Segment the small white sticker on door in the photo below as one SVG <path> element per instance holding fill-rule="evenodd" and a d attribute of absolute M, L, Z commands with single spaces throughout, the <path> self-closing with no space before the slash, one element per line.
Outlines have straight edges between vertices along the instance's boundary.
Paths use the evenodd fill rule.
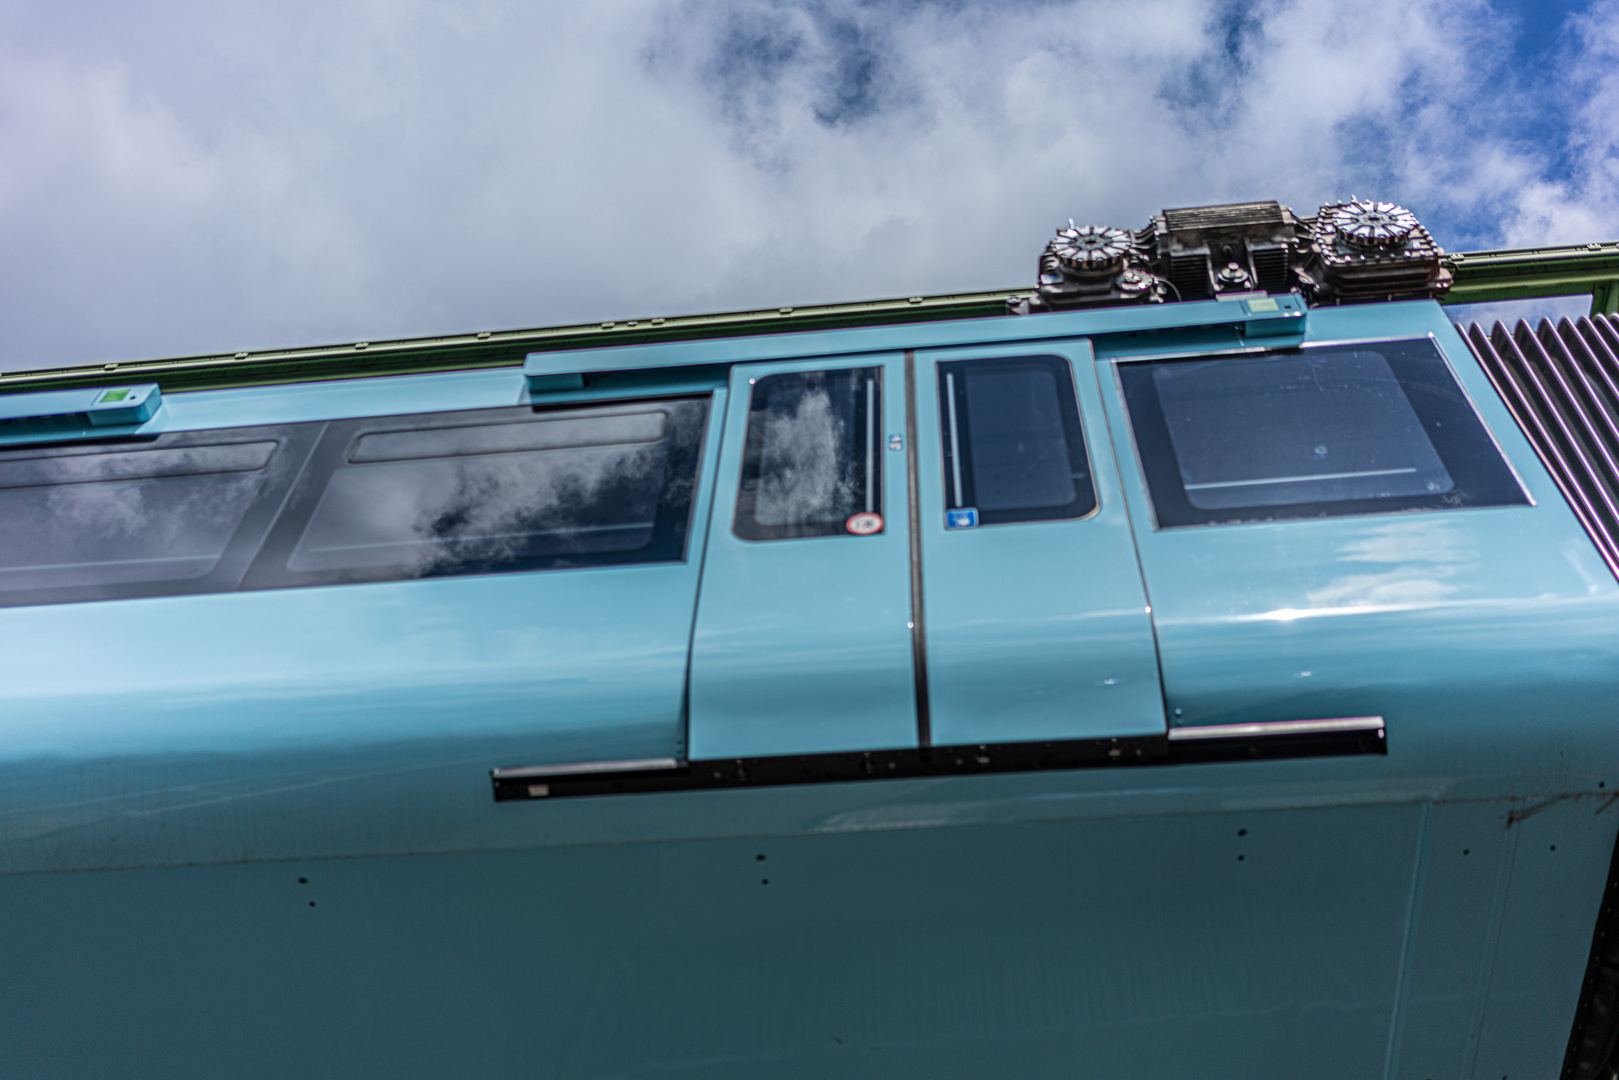
<path fill-rule="evenodd" d="M 862 512 L 850 516 L 846 522 L 846 528 L 849 533 L 862 536 L 875 534 L 883 529 L 884 522 L 880 514 L 869 512 Z"/>

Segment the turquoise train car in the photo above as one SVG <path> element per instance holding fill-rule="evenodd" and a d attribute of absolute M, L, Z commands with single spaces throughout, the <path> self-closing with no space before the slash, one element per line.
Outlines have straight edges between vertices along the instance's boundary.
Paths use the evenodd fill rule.
<path fill-rule="evenodd" d="M 1619 783 L 1619 579 L 1600 495 L 1574 459 L 1608 453 L 1562 397 L 1533 397 L 1535 371 L 1596 383 L 1619 338 L 1602 316 L 1568 329 L 1597 359 L 1520 362 L 1540 338 L 1464 337 L 1434 299 L 1312 304 L 1302 291 L 1246 288 L 1225 294 L 945 321 L 535 352 L 523 366 L 176 390 L 125 381 L 0 398 L 0 1028 L 0 1074 L 9 1077 L 674 1077 L 1523 1078 L 1596 1075 L 1612 1061 Z"/>

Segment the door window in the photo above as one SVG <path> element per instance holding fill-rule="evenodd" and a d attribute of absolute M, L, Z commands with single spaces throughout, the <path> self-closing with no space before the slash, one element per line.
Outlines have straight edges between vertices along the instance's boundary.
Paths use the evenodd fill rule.
<path fill-rule="evenodd" d="M 863 368 L 781 373 L 758 378 L 752 385 L 734 532 L 745 540 L 765 540 L 844 535 L 868 535 L 883 531 L 879 432 L 881 412 L 881 368 Z"/>
<path fill-rule="evenodd" d="M 947 528 L 1084 517 L 1095 509 L 1096 498 L 1078 414 L 1069 362 L 1057 357 L 1022 357 L 946 362 L 939 364 L 939 402 L 943 440 Z"/>

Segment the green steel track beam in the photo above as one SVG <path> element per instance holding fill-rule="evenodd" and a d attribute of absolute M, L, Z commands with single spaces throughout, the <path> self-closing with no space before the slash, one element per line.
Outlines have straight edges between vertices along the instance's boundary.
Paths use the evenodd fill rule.
<path fill-rule="evenodd" d="M 636 319 L 556 327 L 132 361 L 0 374 L 0 393 L 125 382 L 157 382 L 168 391 L 520 365 L 529 352 L 981 317 L 1005 314 L 1007 300 L 1028 290 L 1007 289 L 986 292 L 917 297 L 716 314 Z M 1582 294 L 1593 295 L 1593 311 L 1619 313 L 1619 242 L 1575 246 L 1455 253 L 1446 258 L 1456 277 L 1445 303 L 1454 304 Z"/>
<path fill-rule="evenodd" d="M 1447 257 L 1456 277 L 1445 303 L 1451 304 L 1586 294 L 1593 295 L 1593 312 L 1614 313 L 1614 302 L 1619 299 L 1619 242 L 1544 248 L 1456 253 Z"/>
<path fill-rule="evenodd" d="M 165 391 L 202 389 L 309 380 L 351 378 L 521 365 L 530 352 L 866 326 L 1005 315 L 1008 297 L 1028 294 L 1008 290 L 725 313 L 612 321 L 556 327 L 145 360 L 0 374 L 0 393 L 125 382 L 158 382 Z"/>

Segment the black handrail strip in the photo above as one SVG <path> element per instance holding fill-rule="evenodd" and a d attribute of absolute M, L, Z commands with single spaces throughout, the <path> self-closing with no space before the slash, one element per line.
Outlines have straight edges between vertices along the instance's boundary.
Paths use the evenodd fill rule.
<path fill-rule="evenodd" d="M 674 768 L 606 773 L 587 772 L 534 778 L 507 770 L 492 770 L 491 777 L 496 802 L 592 796 L 858 782 L 877 780 L 1062 771 L 1129 766 L 1168 766 L 1263 760 L 1387 754 L 1385 732 L 1379 717 L 1377 725 L 1302 731 L 1289 729 L 1288 724 L 1266 725 L 1270 733 L 1195 739 L 1173 739 L 1166 735 L 957 746 L 694 761 Z"/>

